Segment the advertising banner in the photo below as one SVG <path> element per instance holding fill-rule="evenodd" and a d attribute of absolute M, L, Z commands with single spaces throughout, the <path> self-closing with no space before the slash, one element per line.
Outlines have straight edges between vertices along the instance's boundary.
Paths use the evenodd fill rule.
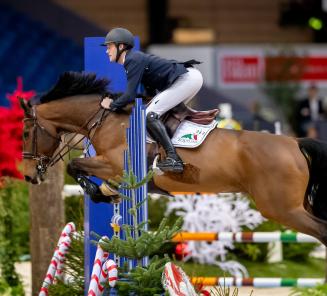
<path fill-rule="evenodd" d="M 327 53 L 308 51 L 305 56 L 301 55 L 278 55 L 277 50 L 275 55 L 267 55 L 264 48 L 240 48 L 236 49 L 232 47 L 229 49 L 225 47 L 217 49 L 217 64 L 218 86 L 224 88 L 256 88 L 261 83 L 268 81 L 299 81 L 305 83 L 316 83 L 322 86 L 327 86 Z"/>

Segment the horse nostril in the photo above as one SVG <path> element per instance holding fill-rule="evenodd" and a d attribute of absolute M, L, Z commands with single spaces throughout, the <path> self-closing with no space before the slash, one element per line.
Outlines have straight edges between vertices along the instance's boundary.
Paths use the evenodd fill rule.
<path fill-rule="evenodd" d="M 25 175 L 25 177 L 24 175 L 25 181 L 30 182 L 31 182 L 31 177 Z"/>

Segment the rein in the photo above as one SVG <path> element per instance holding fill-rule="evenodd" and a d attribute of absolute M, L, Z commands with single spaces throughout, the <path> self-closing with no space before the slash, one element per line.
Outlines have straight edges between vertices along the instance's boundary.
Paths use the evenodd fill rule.
<path fill-rule="evenodd" d="M 76 131 L 71 139 L 67 142 L 51 157 L 43 154 L 39 154 L 37 150 L 37 132 L 38 128 L 44 131 L 51 137 L 55 139 L 60 143 L 62 141 L 60 137 L 53 136 L 50 132 L 39 123 L 36 114 L 35 106 L 33 106 L 32 111 L 32 118 L 25 118 L 24 121 L 33 121 L 33 129 L 32 152 L 23 151 L 23 159 L 32 159 L 37 161 L 37 171 L 39 175 L 44 174 L 48 167 L 55 165 L 59 160 L 63 160 L 63 157 L 76 147 L 80 142 L 87 138 L 89 139 L 89 144 L 88 142 L 87 148 L 91 145 L 91 141 L 95 134 L 98 127 L 102 124 L 103 120 L 107 117 L 109 113 L 107 109 L 99 108 L 95 113 L 91 115 L 89 119 Z M 74 145 L 69 145 L 77 136 L 81 132 L 83 128 L 87 127 L 90 123 L 100 112 L 102 111 L 101 115 L 88 129 L 88 134 L 80 138 Z M 64 153 L 63 151 L 67 148 L 67 149 Z"/>

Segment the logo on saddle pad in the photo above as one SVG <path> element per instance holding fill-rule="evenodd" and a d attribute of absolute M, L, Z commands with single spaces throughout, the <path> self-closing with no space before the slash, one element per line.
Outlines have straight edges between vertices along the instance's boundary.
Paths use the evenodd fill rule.
<path fill-rule="evenodd" d="M 183 139 L 188 139 L 196 141 L 198 140 L 198 138 L 197 134 L 187 134 L 181 137 Z"/>
<path fill-rule="evenodd" d="M 216 127 L 217 123 L 218 122 L 214 120 L 211 124 L 207 125 L 203 125 L 194 123 L 186 120 L 184 120 L 179 126 L 176 131 L 172 139 L 172 142 L 175 147 L 194 148 L 199 146 L 205 139 L 210 132 L 212 130 Z"/>

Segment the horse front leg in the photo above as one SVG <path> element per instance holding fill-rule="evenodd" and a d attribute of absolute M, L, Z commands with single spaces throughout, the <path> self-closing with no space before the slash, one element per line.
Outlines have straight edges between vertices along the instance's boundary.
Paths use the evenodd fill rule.
<path fill-rule="evenodd" d="M 115 203 L 120 202 L 120 198 L 117 191 L 110 186 L 106 181 L 107 180 L 117 175 L 117 172 L 111 164 L 105 161 L 101 157 L 97 156 L 96 157 L 86 158 L 77 158 L 70 161 L 67 167 L 68 174 L 72 176 L 76 181 L 91 198 L 96 203 L 100 202 Z M 85 176 L 94 176 L 104 180 L 100 186 Z"/>

